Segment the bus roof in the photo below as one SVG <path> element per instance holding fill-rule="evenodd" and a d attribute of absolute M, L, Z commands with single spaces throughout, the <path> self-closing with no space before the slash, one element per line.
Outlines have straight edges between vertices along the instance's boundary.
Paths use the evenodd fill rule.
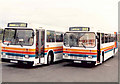
<path fill-rule="evenodd" d="M 102 30 L 90 29 L 90 31 L 65 31 L 68 32 L 94 32 L 107 33 L 113 33 L 117 31 L 110 31 L 106 30 L 108 31 Z M 92 26 L 92 28 L 93 28 L 93 27 Z"/>
<path fill-rule="evenodd" d="M 26 27 L 22 26 L 22 27 L 8 26 L 9 23 L 8 23 L 5 28 L 19 28 L 28 29 L 26 28 L 31 29 L 29 28 L 34 29 L 42 29 L 51 30 L 58 31 L 65 32 L 63 29 L 63 27 L 54 26 L 50 26 L 41 24 L 27 23 L 27 26 Z M 12 23 L 26 23 L 24 22 L 9 22 Z M 61 30 L 61 28 L 62 28 L 62 29 Z"/>

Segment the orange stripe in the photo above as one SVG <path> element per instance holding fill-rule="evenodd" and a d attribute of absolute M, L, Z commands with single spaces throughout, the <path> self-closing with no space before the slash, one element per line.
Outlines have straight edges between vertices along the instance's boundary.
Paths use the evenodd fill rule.
<path fill-rule="evenodd" d="M 67 51 L 72 51 L 85 52 L 90 52 L 90 50 L 78 49 L 67 49 Z M 101 50 L 103 50 L 114 47 L 114 45 L 106 47 L 105 48 L 101 48 Z M 91 52 L 97 52 L 97 50 L 91 50 Z M 66 48 L 63 48 L 63 51 L 66 51 Z"/>
<path fill-rule="evenodd" d="M 6 50 L 2 50 L 2 52 L 8 52 L 13 53 L 26 54 L 35 54 L 35 52 L 26 52 L 18 51 Z"/>
<path fill-rule="evenodd" d="M 59 47 L 51 47 L 45 48 L 45 50 L 54 49 L 59 49 L 64 47 L 61 46 Z"/>
<path fill-rule="evenodd" d="M 114 47 L 114 45 L 110 46 L 104 48 L 101 48 L 101 50 L 103 50 Z"/>
<path fill-rule="evenodd" d="M 97 50 L 90 50 L 78 49 L 67 49 L 67 51 L 72 51 L 85 52 L 97 52 Z M 63 50 L 64 51 L 66 51 L 65 47 Z"/>
<path fill-rule="evenodd" d="M 27 51 L 27 50 L 29 51 L 33 51 L 34 53 L 35 49 L 31 49 L 23 48 L 18 48 L 6 47 L 2 47 L 2 49 L 9 50 L 14 50 L 23 51 Z"/>

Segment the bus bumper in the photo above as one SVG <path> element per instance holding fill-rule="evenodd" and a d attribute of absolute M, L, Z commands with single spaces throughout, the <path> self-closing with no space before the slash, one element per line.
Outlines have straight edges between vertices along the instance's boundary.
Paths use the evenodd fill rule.
<path fill-rule="evenodd" d="M 78 60 L 68 59 L 64 59 L 64 61 L 72 62 L 77 63 L 87 64 L 91 64 L 95 65 L 96 63 L 96 61 L 92 61 L 82 60 Z"/>
<path fill-rule="evenodd" d="M 22 64 L 33 65 L 34 63 L 34 61 L 29 61 L 19 60 L 11 59 L 1 58 L 1 61 L 4 62 L 13 63 Z"/>

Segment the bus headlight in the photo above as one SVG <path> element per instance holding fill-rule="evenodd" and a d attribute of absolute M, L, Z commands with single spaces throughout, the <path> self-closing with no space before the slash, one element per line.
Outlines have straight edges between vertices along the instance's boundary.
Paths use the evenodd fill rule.
<path fill-rule="evenodd" d="M 64 57 L 68 57 L 68 54 L 65 54 Z"/>
<path fill-rule="evenodd" d="M 90 59 L 94 58 L 92 56 L 88 56 L 89 60 Z"/>
<path fill-rule="evenodd" d="M 87 57 L 83 57 L 83 60 L 87 59 L 85 58 Z"/>
<path fill-rule="evenodd" d="M 26 57 L 28 60 L 29 56 L 30 55 L 25 55 L 25 59 Z"/>
<path fill-rule="evenodd" d="M 4 53 L 3 52 L 2 57 L 6 57 L 6 53 Z"/>
<path fill-rule="evenodd" d="M 3 53 L 3 55 L 6 55 L 6 53 Z"/>

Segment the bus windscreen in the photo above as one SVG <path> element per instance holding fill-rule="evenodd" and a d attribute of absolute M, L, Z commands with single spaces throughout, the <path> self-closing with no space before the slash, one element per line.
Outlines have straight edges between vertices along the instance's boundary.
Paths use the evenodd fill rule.
<path fill-rule="evenodd" d="M 27 45 L 25 46 L 30 45 L 34 44 L 33 43 L 33 30 L 31 29 L 13 29 L 9 28 L 11 29 L 7 28 L 4 30 L 3 42 L 4 44 L 11 45 Z"/>
<path fill-rule="evenodd" d="M 95 33 L 82 32 L 78 33 L 80 32 L 75 32 L 71 33 L 73 32 L 67 32 L 69 33 L 65 33 L 64 36 L 64 44 L 65 46 L 74 47 L 95 47 Z"/>

